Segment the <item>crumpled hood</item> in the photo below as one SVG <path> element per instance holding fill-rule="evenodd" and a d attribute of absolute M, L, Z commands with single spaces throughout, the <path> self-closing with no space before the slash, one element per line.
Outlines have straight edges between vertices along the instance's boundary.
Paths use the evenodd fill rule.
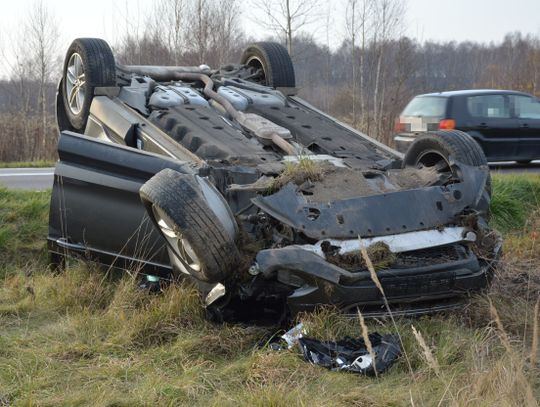
<path fill-rule="evenodd" d="M 309 202 L 294 184 L 290 183 L 272 195 L 251 199 L 254 204 L 274 218 L 314 239 L 336 238 L 343 239 L 359 236 L 364 237 L 381 236 L 439 227 L 455 221 L 456 217 L 467 208 L 481 210 L 485 208 L 478 208 L 489 174 L 488 167 L 475 167 L 455 162 L 452 169 L 461 176 L 462 182 L 443 186 L 430 186 L 375 195 L 358 197 L 328 202 Z"/>

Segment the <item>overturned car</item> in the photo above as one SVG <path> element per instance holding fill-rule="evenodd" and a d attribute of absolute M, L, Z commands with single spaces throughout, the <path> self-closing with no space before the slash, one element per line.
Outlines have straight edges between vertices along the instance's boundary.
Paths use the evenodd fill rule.
<path fill-rule="evenodd" d="M 100 263 L 166 279 L 189 278 L 200 289 L 207 308 L 219 319 L 238 313 L 274 312 L 276 318 L 309 310 L 321 304 L 333 304 L 346 311 L 383 312 L 383 296 L 372 278 L 360 249 L 367 251 L 389 304 L 406 312 L 419 313 L 453 306 L 463 295 L 487 287 L 501 246 L 499 235 L 489 228 L 490 175 L 482 149 L 465 132 L 441 131 L 419 137 L 404 156 L 323 113 L 296 96 L 294 69 L 287 51 L 280 44 L 265 42 L 250 45 L 239 62 L 214 69 L 204 65 L 195 67 L 134 66 L 117 65 L 110 47 L 102 39 L 76 39 L 68 50 L 57 97 L 57 121 L 61 132 L 51 205 L 48 244 L 52 264 L 61 265 L 67 256 L 82 256 Z"/>

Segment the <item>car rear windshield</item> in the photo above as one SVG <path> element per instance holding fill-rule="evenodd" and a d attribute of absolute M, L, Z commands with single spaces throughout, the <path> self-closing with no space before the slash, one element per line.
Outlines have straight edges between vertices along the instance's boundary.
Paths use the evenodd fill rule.
<path fill-rule="evenodd" d="M 402 113 L 402 116 L 411 116 L 444 117 L 446 108 L 447 98 L 441 97 L 431 97 L 423 96 L 421 97 L 416 97 L 410 101 Z"/>

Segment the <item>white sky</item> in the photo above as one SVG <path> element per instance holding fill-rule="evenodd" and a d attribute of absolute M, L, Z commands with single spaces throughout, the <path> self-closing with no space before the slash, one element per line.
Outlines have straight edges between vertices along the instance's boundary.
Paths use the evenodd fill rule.
<path fill-rule="evenodd" d="M 500 42 L 507 32 L 518 31 L 540 35 L 540 0 L 407 0 L 406 35 L 420 40 L 457 41 L 470 40 L 482 42 Z M 145 10 L 152 6 L 154 0 L 45 0 L 49 7 L 56 15 L 61 36 L 58 40 L 60 49 L 66 49 L 72 39 L 85 36 L 102 37 L 113 44 L 125 31 L 126 17 L 144 22 Z M 34 4 L 34 0 L 0 0 L 0 47 L 9 48 L 11 32 L 15 32 L 29 9 Z M 338 45 L 344 36 L 344 14 L 345 0 L 333 0 L 322 3 L 322 10 L 330 14 L 332 20 L 331 45 Z M 268 33 L 253 21 L 253 12 L 247 5 L 250 0 L 244 0 L 242 20 L 247 32 L 255 38 L 262 38 Z M 325 29 L 319 29 L 316 35 L 325 43 Z M 0 67 L 0 75 L 6 75 L 6 67 Z"/>

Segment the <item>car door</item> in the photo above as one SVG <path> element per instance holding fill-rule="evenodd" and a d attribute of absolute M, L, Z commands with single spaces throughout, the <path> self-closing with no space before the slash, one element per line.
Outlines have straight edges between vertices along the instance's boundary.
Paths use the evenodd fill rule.
<path fill-rule="evenodd" d="M 533 97 L 526 95 L 512 95 L 511 99 L 515 117 L 519 120 L 519 125 L 520 141 L 518 147 L 518 156 L 515 160 L 526 161 L 540 159 L 540 101 Z"/>
<path fill-rule="evenodd" d="M 48 241 L 50 251 L 62 254 L 68 252 L 81 255 L 104 264 L 133 269 L 145 267 L 155 274 L 162 274 L 168 272 L 169 266 L 168 257 L 162 238 L 148 219 L 139 197 L 139 188 L 149 179 L 164 168 L 170 168 L 183 173 L 191 172 L 187 164 L 155 154 L 99 140 L 91 137 L 69 132 L 61 132 L 58 148 L 59 160 L 56 166 L 51 202 Z"/>
<path fill-rule="evenodd" d="M 467 96 L 466 101 L 466 107 L 469 118 L 465 127 L 482 146 L 487 157 L 491 161 L 512 160 L 517 153 L 517 148 L 516 141 L 519 137 L 518 131 L 518 121 L 511 116 L 510 102 L 509 97 L 504 94 L 485 94 L 483 95 L 477 95 Z"/>

